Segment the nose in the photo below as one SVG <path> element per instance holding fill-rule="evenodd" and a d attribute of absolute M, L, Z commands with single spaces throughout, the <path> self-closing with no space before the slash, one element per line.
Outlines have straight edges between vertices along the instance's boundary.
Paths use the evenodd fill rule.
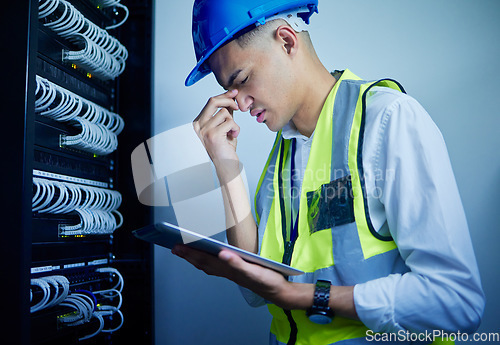
<path fill-rule="evenodd" d="M 240 109 L 240 111 L 245 112 L 249 111 L 253 103 L 253 98 L 249 95 L 242 92 L 238 90 L 239 91 L 236 97 L 236 100 Z"/>

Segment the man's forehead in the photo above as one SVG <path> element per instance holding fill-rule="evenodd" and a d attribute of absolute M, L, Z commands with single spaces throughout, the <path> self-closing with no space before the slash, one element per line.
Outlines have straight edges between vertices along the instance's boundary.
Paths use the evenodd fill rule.
<path fill-rule="evenodd" d="M 241 53 L 241 48 L 235 41 L 231 41 L 214 52 L 208 60 L 208 64 L 215 76 L 219 84 L 226 89 L 231 86 L 237 76 L 242 70 L 246 60 L 246 56 Z"/>

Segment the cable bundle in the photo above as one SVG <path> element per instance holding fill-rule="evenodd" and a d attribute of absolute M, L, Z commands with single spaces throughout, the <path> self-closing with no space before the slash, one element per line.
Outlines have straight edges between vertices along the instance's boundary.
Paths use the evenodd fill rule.
<path fill-rule="evenodd" d="M 109 234 L 119 227 L 123 224 L 123 216 L 117 211 L 108 212 L 95 210 L 92 211 L 84 209 L 76 209 L 76 211 L 80 217 L 80 223 L 76 225 L 62 225 L 60 228 L 62 235 L 89 234 Z M 119 222 L 117 224 L 117 219 L 114 215 L 118 216 Z"/>
<path fill-rule="evenodd" d="M 118 145 L 117 135 L 120 134 L 124 127 L 124 121 L 119 115 L 110 111 L 39 76 L 36 76 L 37 85 L 35 95 L 35 111 L 41 115 L 60 122 L 69 122 L 81 129 L 81 133 L 73 136 L 62 136 L 62 145 L 79 149 L 83 151 L 99 155 L 106 155 L 117 149 Z"/>
<path fill-rule="evenodd" d="M 69 282 L 67 278 L 59 275 L 49 276 L 35 279 L 31 279 L 31 285 L 39 287 L 43 293 L 43 297 L 36 303 L 31 306 L 30 310 L 32 313 L 37 311 L 51 307 L 60 304 L 68 296 L 69 290 Z M 33 293 L 31 288 L 30 291 L 30 301 L 33 302 Z M 54 291 L 53 293 L 50 291 Z"/>
<path fill-rule="evenodd" d="M 94 318 L 98 319 L 99 325 L 98 330 L 91 334 L 82 337 L 78 340 L 88 339 L 102 332 L 111 333 L 121 328 L 124 320 L 122 312 L 120 310 L 122 303 L 122 291 L 124 283 L 123 277 L 117 269 L 109 267 L 106 267 L 95 270 L 101 273 L 110 273 L 118 277 L 118 282 L 112 288 L 98 291 L 80 290 L 69 292 L 70 288 L 70 283 L 66 277 L 58 275 L 31 279 L 31 286 L 41 288 L 43 295 L 40 300 L 30 307 L 32 313 L 57 305 L 67 307 L 74 311 L 58 317 L 58 321 L 65 326 L 78 326 L 89 322 Z M 115 315 L 119 315 L 119 322 L 117 326 L 105 328 L 106 323 L 117 323 L 113 319 Z M 31 302 L 33 302 L 33 289 L 30 289 Z"/>
<path fill-rule="evenodd" d="M 123 278 L 119 271 L 114 268 L 108 267 L 95 270 L 102 273 L 111 273 L 119 277 L 118 283 L 113 288 L 96 291 L 78 290 L 68 296 L 68 297 L 61 305 L 67 306 L 74 309 L 75 313 L 71 315 L 66 315 L 58 319 L 60 322 L 68 326 L 76 326 L 88 322 L 95 317 L 99 322 L 99 328 L 93 333 L 82 337 L 78 340 L 83 340 L 88 339 L 102 332 L 111 333 L 121 328 L 124 320 L 122 312 L 120 310 L 122 303 L 122 297 L 121 293 L 123 288 L 124 283 Z M 105 318 L 111 322 L 115 315 L 119 315 L 120 319 L 119 324 L 113 328 L 105 328 Z M 114 306 L 103 302 L 113 301 L 115 298 L 119 300 Z M 96 303 L 99 299 L 100 303 Z"/>
<path fill-rule="evenodd" d="M 118 191 L 84 185 L 45 179 L 34 177 L 33 182 L 35 189 L 35 193 L 32 200 L 33 211 L 41 213 L 47 212 L 52 213 L 68 213 L 77 209 L 97 210 L 109 212 L 114 211 L 121 205 L 122 197 Z M 58 194 L 57 200 L 53 200 L 57 190 Z"/>
<path fill-rule="evenodd" d="M 106 155 L 116 150 L 118 146 L 118 140 L 116 134 L 107 130 L 106 128 L 99 124 L 94 124 L 87 120 L 80 118 L 75 119 L 78 123 L 82 131 L 80 134 L 73 136 L 64 136 L 62 139 L 62 145 L 88 152 L 91 152 L 98 155 Z"/>
<path fill-rule="evenodd" d="M 63 56 L 63 61 L 69 61 L 81 66 L 86 70 L 93 72 L 90 74 L 96 76 L 102 80 L 107 80 L 116 78 L 125 70 L 125 60 L 115 58 L 101 47 L 101 46 L 82 34 L 75 34 L 74 37 L 81 37 L 81 40 L 84 44 L 84 49 L 77 51 L 64 51 Z"/>
<path fill-rule="evenodd" d="M 117 77 L 125 70 L 125 62 L 128 57 L 128 52 L 124 46 L 115 38 L 109 35 L 107 31 L 101 28 L 83 16 L 75 7 L 65 0 L 39 0 L 39 19 L 46 19 L 44 25 L 50 28 L 60 36 L 69 40 L 76 44 L 83 46 L 83 49 L 76 51 L 64 51 L 63 60 L 74 62 L 84 67 L 94 75 L 103 80 L 109 80 Z M 114 28 L 114 25 L 107 28 Z M 126 17 L 128 17 L 128 8 Z"/>
<path fill-rule="evenodd" d="M 96 318 L 99 322 L 99 328 L 93 333 L 79 338 L 80 341 L 93 337 L 101 332 L 105 332 L 110 333 L 120 329 L 123 324 L 123 315 L 120 309 L 122 302 L 122 296 L 120 291 L 116 290 L 105 290 L 105 291 L 114 295 L 111 297 L 102 295 L 101 291 L 94 292 L 83 290 L 76 290 L 79 291 L 69 295 L 60 305 L 68 307 L 74 310 L 74 313 L 60 317 L 59 322 L 67 326 L 77 326 L 89 322 L 92 318 Z M 115 314 L 120 316 L 120 321 L 117 327 L 111 328 L 105 328 L 105 317 L 111 321 Z M 112 299 L 116 297 L 118 298 L 118 304 L 117 306 L 97 304 L 97 297 L 104 299 Z"/>
<path fill-rule="evenodd" d="M 74 312 L 63 316 L 59 318 L 59 322 L 71 326 L 75 326 L 83 324 L 90 321 L 93 315 L 92 315 L 97 303 L 95 301 L 95 297 L 90 294 L 76 292 L 71 294 L 59 305 L 63 306 L 68 307 L 74 310 Z"/>
<path fill-rule="evenodd" d="M 123 217 L 117 210 L 122 201 L 122 195 L 117 191 L 95 187 L 33 177 L 34 193 L 32 200 L 32 211 L 40 213 L 65 214 L 72 212 L 76 212 L 80 218 L 80 223 L 75 225 L 61 225 L 60 230 L 62 235 L 96 235 L 109 234 L 118 228 L 123 224 Z"/>

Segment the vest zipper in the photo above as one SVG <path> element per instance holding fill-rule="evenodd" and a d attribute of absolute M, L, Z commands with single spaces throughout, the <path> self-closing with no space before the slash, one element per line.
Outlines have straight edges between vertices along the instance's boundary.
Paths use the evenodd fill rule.
<path fill-rule="evenodd" d="M 287 241 L 285 244 L 285 246 L 283 258 L 282 263 L 287 264 L 285 265 L 290 265 L 294 247 L 295 243 L 295 241 Z"/>
<path fill-rule="evenodd" d="M 293 221 L 293 212 L 291 211 L 293 207 L 293 200 L 290 204 L 291 217 L 290 232 L 289 238 L 287 241 L 288 230 L 285 213 L 286 211 L 285 205 L 283 173 L 284 157 L 284 149 L 285 143 L 283 138 L 281 145 L 280 160 L 278 173 L 279 193 L 282 224 L 282 231 L 284 243 L 284 251 L 282 261 L 285 265 L 290 265 L 295 243 L 298 236 L 298 220 L 299 216 L 298 212 L 294 223 Z M 290 168 L 290 175 L 289 179 L 291 184 L 291 190 L 294 190 L 293 186 L 295 165 L 294 163 L 296 147 L 296 140 L 292 139 L 291 147 Z"/>

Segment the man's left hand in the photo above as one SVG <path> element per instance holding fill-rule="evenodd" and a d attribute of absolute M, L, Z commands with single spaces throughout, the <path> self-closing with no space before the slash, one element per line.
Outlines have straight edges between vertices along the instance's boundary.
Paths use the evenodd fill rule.
<path fill-rule="evenodd" d="M 190 262 L 192 265 L 208 274 L 223 277 L 228 279 L 243 287 L 247 288 L 258 294 L 258 295 L 284 309 L 294 309 L 301 308 L 296 303 L 295 299 L 291 295 L 296 284 L 289 282 L 279 273 L 273 270 L 245 261 L 235 253 L 228 250 L 223 250 L 216 256 L 190 247 L 185 245 L 177 245 L 173 248 L 172 253 Z"/>

